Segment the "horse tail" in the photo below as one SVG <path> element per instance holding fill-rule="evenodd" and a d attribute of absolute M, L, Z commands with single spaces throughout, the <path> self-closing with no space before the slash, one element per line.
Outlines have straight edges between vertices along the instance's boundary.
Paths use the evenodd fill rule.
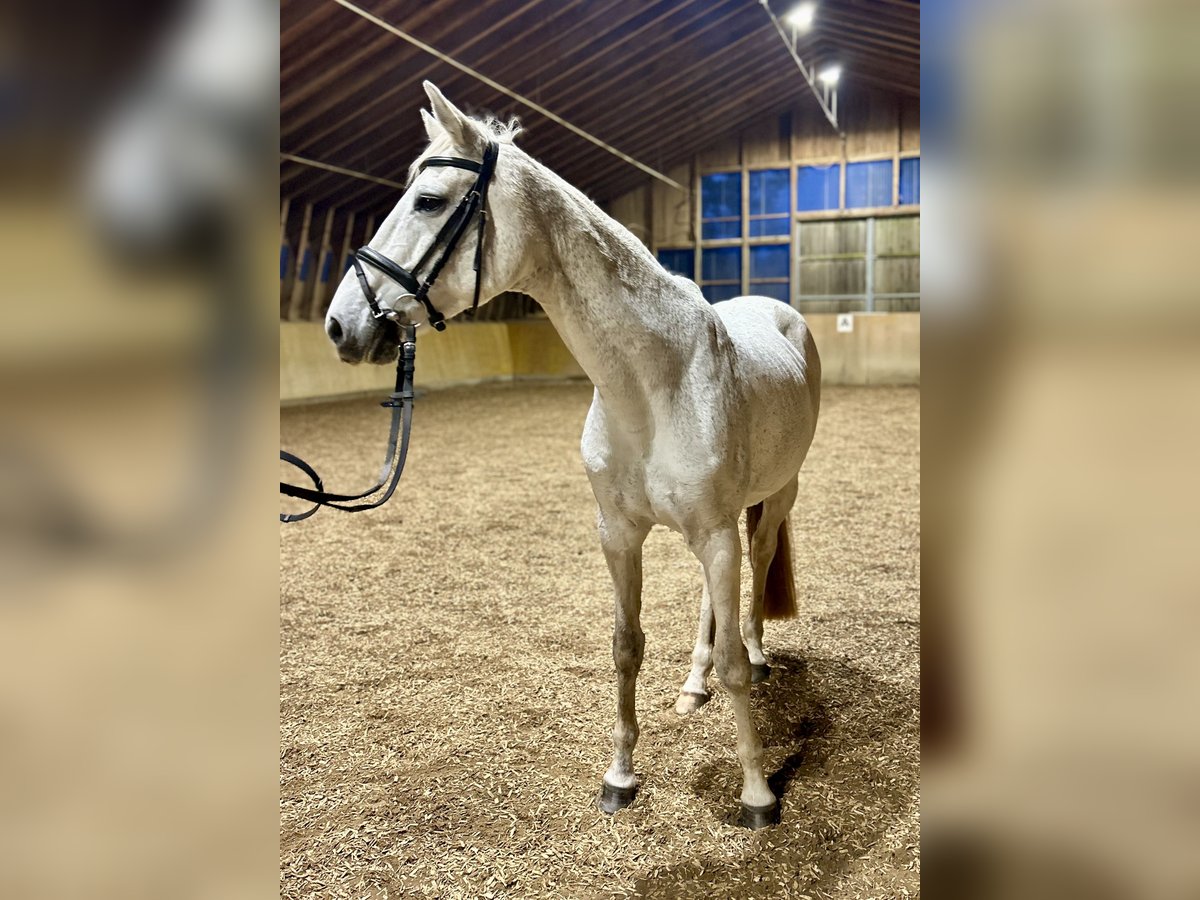
<path fill-rule="evenodd" d="M 782 619 L 795 617 L 797 613 L 796 594 L 791 556 L 788 520 L 785 516 L 778 529 L 776 550 L 767 570 L 764 599 L 763 614 L 765 619 Z M 751 545 L 762 514 L 763 503 L 747 508 L 747 536 Z"/>

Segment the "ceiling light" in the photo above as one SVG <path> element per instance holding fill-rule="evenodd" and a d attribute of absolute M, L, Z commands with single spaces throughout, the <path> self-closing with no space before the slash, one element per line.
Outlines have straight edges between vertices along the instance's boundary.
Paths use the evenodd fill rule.
<path fill-rule="evenodd" d="M 841 66 L 835 64 L 827 67 L 818 74 L 818 78 L 826 85 L 833 86 L 837 84 L 840 78 L 841 72 Z"/>
<path fill-rule="evenodd" d="M 783 16 L 783 21 L 798 31 L 806 31 L 811 28 L 815 17 L 816 2 L 804 2 L 798 3 Z"/>

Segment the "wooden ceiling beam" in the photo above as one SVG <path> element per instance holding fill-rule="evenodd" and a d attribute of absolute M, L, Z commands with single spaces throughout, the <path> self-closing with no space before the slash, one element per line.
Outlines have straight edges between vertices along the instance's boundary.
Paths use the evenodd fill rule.
<path fill-rule="evenodd" d="M 779 80 L 766 76 L 772 67 L 793 66 L 777 39 L 764 46 L 757 39 L 747 42 L 738 52 L 723 54 L 720 82 L 703 94 L 696 93 L 696 79 L 691 75 L 707 66 L 707 60 L 698 61 L 675 77 L 658 82 L 650 94 L 653 104 L 645 117 L 631 116 L 617 104 L 608 104 L 596 118 L 583 119 L 589 127 L 607 134 L 614 143 L 627 142 L 634 146 L 643 136 L 649 123 L 652 131 L 658 133 L 665 127 L 663 111 L 676 111 L 679 117 L 690 118 L 713 100 L 737 91 L 743 86 L 756 82 L 772 82 L 778 91 Z M 787 70 L 789 79 L 801 80 L 794 69 Z M 564 140 L 559 137 L 549 146 L 558 147 Z M 772 62 L 771 55 L 778 57 Z"/>
<path fill-rule="evenodd" d="M 322 130 L 312 133 L 310 139 L 313 150 L 333 154 L 340 152 L 344 145 L 319 146 L 319 141 L 344 127 L 357 128 L 359 120 L 364 120 L 361 129 L 382 123 L 375 110 L 411 88 L 409 83 L 397 83 L 381 92 L 375 84 L 372 97 L 364 97 L 360 103 L 356 97 L 342 98 L 346 110 L 341 119 L 333 119 Z M 513 53 L 506 42 L 498 41 L 491 51 L 476 58 L 465 53 L 466 46 L 445 52 L 478 69 L 490 59 L 498 59 L 502 65 L 486 68 L 487 76 L 542 101 L 541 93 L 528 78 L 516 78 L 522 66 L 528 68 L 528 57 Z M 436 62 L 418 50 L 412 49 L 414 60 L 427 69 L 437 65 L 446 72 L 446 76 L 439 79 L 438 86 L 460 106 L 467 108 L 475 106 L 477 97 L 489 100 L 497 95 L 491 88 L 464 74 Z M 557 47 L 559 53 L 569 52 L 568 38 L 577 31 L 586 31 L 592 19 L 585 17 L 544 35 L 536 34 L 522 35 L 522 39 L 539 48 L 539 55 L 554 59 Z M 606 7 L 598 7 L 592 14 L 600 30 L 617 28 L 625 20 L 606 18 Z M 403 45 L 395 36 L 387 35 L 393 43 Z"/>

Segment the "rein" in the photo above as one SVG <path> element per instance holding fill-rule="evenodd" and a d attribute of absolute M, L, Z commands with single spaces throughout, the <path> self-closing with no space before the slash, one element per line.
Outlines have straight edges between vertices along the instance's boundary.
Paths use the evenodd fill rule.
<path fill-rule="evenodd" d="M 280 459 L 300 470 L 313 483 L 311 489 L 280 481 L 280 494 L 310 502 L 313 506 L 299 513 L 280 513 L 280 521 L 289 523 L 307 519 L 323 506 L 347 512 L 358 512 L 378 508 L 389 500 L 397 487 L 405 465 L 411 429 L 415 364 L 415 326 L 399 323 L 396 310 L 381 306 L 363 267 L 366 262 L 400 285 L 425 308 L 430 325 L 439 332 L 446 329 L 445 317 L 431 304 L 428 292 L 453 253 L 472 220 L 478 217 L 478 238 L 474 261 L 475 283 L 472 312 L 479 306 L 488 191 L 498 155 L 498 144 L 489 140 L 481 162 L 455 157 L 429 157 L 421 163 L 420 172 L 429 167 L 455 167 L 478 173 L 476 180 L 413 269 L 406 269 L 367 245 L 359 249 L 352 260 L 358 282 L 374 319 L 389 319 L 399 325 L 401 336 L 394 390 L 381 405 L 392 410 L 386 455 L 379 477 L 371 487 L 359 494 L 339 494 L 326 491 L 322 480 L 313 467 L 298 456 L 281 450 Z M 444 250 L 422 281 L 417 277 L 438 247 L 444 243 Z M 377 499 L 360 503 L 380 491 L 384 491 Z"/>

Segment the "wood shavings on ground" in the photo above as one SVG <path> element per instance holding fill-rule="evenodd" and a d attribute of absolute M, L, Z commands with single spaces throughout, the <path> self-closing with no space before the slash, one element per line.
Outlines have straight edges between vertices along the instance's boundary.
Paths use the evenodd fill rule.
<path fill-rule="evenodd" d="M 776 672 L 752 693 L 769 775 L 783 806 L 780 826 L 753 833 L 734 826 L 740 782 L 730 705 L 717 686 L 713 701 L 686 720 L 671 709 L 688 669 L 700 596 L 700 568 L 677 534 L 655 527 L 645 546 L 643 616 L 647 652 L 637 687 L 641 735 L 634 762 L 642 784 L 635 804 L 610 819 L 592 805 L 610 756 L 615 684 L 611 656 L 611 587 L 594 528 L 594 506 L 577 448 L 592 389 L 585 384 L 525 384 L 468 387 L 426 394 L 418 399 L 408 468 L 395 498 L 379 511 L 354 516 L 324 510 L 306 523 L 281 527 L 281 896 L 285 898 L 720 897 L 902 898 L 919 894 L 919 391 L 911 388 L 828 388 L 791 523 L 801 615 L 767 625 L 764 644 Z M 372 479 L 382 454 L 388 413 L 371 400 L 284 409 L 282 445 L 300 452 L 343 491 Z"/>

